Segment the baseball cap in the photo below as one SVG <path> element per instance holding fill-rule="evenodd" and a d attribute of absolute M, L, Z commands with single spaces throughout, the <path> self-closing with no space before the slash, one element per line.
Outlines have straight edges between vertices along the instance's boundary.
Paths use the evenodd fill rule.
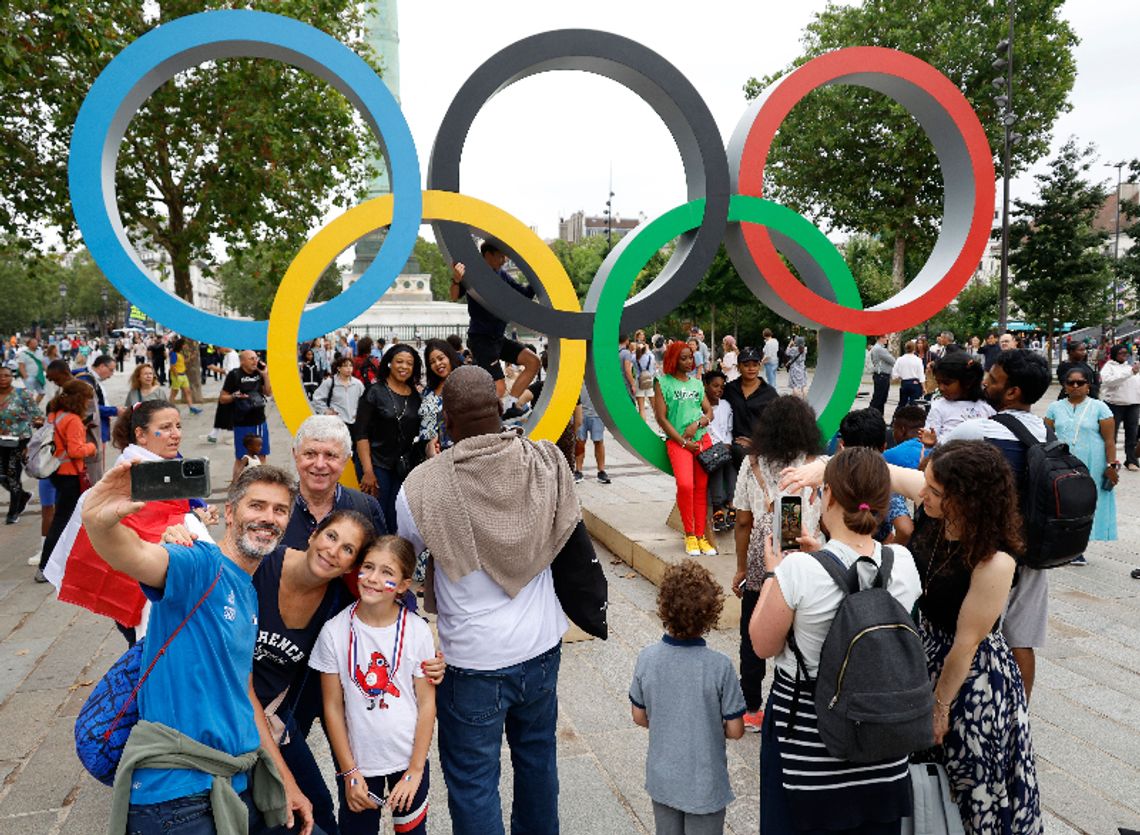
<path fill-rule="evenodd" d="M 762 354 L 758 349 L 751 347 L 744 347 L 739 353 L 737 360 L 738 364 L 742 364 L 748 362 L 755 362 L 760 363 L 762 360 Z"/>

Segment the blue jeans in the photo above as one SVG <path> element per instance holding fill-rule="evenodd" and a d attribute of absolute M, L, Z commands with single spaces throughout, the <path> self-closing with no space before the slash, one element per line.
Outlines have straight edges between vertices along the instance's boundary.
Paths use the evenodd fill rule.
<path fill-rule="evenodd" d="M 924 395 L 922 382 L 903 380 L 900 384 L 899 408 L 903 407 L 921 400 Z"/>
<path fill-rule="evenodd" d="M 513 666 L 491 671 L 476 671 L 449 666 L 437 693 L 440 762 L 448 792 L 448 805 L 455 835 L 499 835 L 504 832 L 499 788 L 501 743 L 505 727 L 514 773 L 514 786 L 511 825 L 513 835 L 554 835 L 559 832 L 556 750 L 557 686 L 561 644 L 534 658 Z"/>
<path fill-rule="evenodd" d="M 132 804 L 128 812 L 127 835 L 217 835 L 211 810 L 208 793 L 200 793 L 153 804 L 140 805 Z M 253 804 L 250 792 L 246 790 L 239 794 L 249 811 L 249 835 L 283 835 L 287 832 L 300 832 L 300 819 L 295 817 L 295 827 L 292 831 L 284 827 L 270 829 Z M 318 827 L 314 826 L 312 835 L 324 835 Z"/>
<path fill-rule="evenodd" d="M 329 835 L 338 835 L 339 831 L 331 794 L 314 756 L 305 738 L 298 729 L 295 721 L 290 717 L 287 726 L 290 736 L 290 742 L 279 747 L 282 756 L 301 790 L 312 804 L 315 825 Z"/>
<path fill-rule="evenodd" d="M 763 366 L 767 384 L 775 388 L 777 384 L 777 377 L 778 363 L 765 363 Z"/>

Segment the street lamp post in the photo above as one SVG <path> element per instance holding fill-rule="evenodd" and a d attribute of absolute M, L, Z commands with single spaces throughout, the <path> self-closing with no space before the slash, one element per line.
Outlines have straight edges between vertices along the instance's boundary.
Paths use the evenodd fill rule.
<path fill-rule="evenodd" d="M 1122 181 L 1122 169 L 1127 163 L 1122 161 L 1115 163 L 1108 163 L 1107 167 L 1115 167 L 1118 174 L 1118 180 L 1116 190 L 1115 223 L 1115 233 L 1113 249 L 1113 257 L 1114 263 L 1112 273 L 1112 310 L 1110 320 L 1115 335 L 1116 320 L 1118 309 L 1118 277 L 1117 273 L 1119 254 L 1120 228 L 1120 208 Z"/>
<path fill-rule="evenodd" d="M 1004 331 L 1008 325 L 1009 279 L 1009 220 L 1011 148 L 1017 138 L 1012 129 L 1017 119 L 1012 107 L 1013 79 L 1014 0 L 1007 0 L 1008 34 L 995 48 L 997 59 L 991 64 L 996 71 L 1005 70 L 1005 75 L 992 81 L 993 86 L 1001 92 L 994 98 L 1002 114 L 1003 134 L 1003 153 L 1002 174 L 1003 178 L 1002 225 L 1000 264 L 1000 297 L 999 320 L 1000 328 Z"/>
<path fill-rule="evenodd" d="M 61 330 L 66 332 L 66 299 L 68 291 L 67 283 L 61 281 L 59 285 L 59 291 L 61 302 Z"/>
<path fill-rule="evenodd" d="M 106 323 L 107 325 L 107 310 L 108 292 L 106 287 L 102 287 L 100 292 L 102 304 L 101 307 L 101 314 L 100 335 L 105 338 L 107 334 Z"/>

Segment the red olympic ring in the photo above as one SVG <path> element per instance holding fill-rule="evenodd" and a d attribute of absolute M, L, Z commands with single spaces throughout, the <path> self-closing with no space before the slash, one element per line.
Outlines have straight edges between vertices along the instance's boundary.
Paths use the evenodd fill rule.
<path fill-rule="evenodd" d="M 940 253 L 938 244 L 919 277 L 893 298 L 873 308 L 858 311 L 832 302 L 805 286 L 785 266 L 765 226 L 741 224 L 742 239 L 768 285 L 780 300 L 819 326 L 870 335 L 900 331 L 936 314 L 950 303 L 971 278 L 990 235 L 996 182 L 990 145 L 974 111 L 959 89 L 936 69 L 912 55 L 879 47 L 852 47 L 816 57 L 770 86 L 744 141 L 738 168 L 737 193 L 762 197 L 764 171 L 774 135 L 793 107 L 812 90 L 831 83 L 852 83 L 876 89 L 898 100 L 901 90 L 921 103 L 906 108 L 921 122 L 939 109 L 957 133 L 951 146 L 939 148 L 938 135 L 927 130 L 937 148 L 949 205 L 950 188 L 964 185 L 956 177 L 972 180 L 973 208 L 968 230 L 955 229 L 962 241 L 954 244 L 956 255 L 944 270 L 936 262 L 936 254 L 950 261 L 949 246 Z M 941 275 L 927 272 L 933 265 Z"/>

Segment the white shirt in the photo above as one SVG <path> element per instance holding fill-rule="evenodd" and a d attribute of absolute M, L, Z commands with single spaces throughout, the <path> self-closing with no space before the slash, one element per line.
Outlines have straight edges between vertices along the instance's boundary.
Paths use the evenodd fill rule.
<path fill-rule="evenodd" d="M 1119 405 L 1140 404 L 1140 374 L 1133 374 L 1131 365 L 1110 360 L 1101 368 L 1101 386 L 1102 398 L 1105 402 Z"/>
<path fill-rule="evenodd" d="M 934 401 L 928 414 L 925 426 L 935 431 L 939 444 L 943 442 L 949 432 L 967 420 L 984 419 L 992 417 L 997 412 L 984 400 L 973 401 L 965 400 L 951 400 L 944 398 L 939 398 Z"/>
<path fill-rule="evenodd" d="M 437 606 L 437 626 L 441 648 L 449 664 L 457 667 L 481 671 L 497 670 L 527 661 L 549 650 L 559 643 L 569 624 L 554 591 L 552 574 L 549 568 L 542 571 L 512 598 L 483 571 L 472 571 L 457 582 L 451 580 L 438 567 L 434 572 L 434 588 Z M 417 554 L 426 548 L 410 510 L 405 493 L 401 487 L 396 500 L 397 533 L 411 542 Z"/>
<path fill-rule="evenodd" d="M 712 422 L 707 429 L 714 442 L 731 444 L 733 440 L 732 429 L 732 409 L 729 403 L 722 397 L 713 408 L 713 415 Z"/>
<path fill-rule="evenodd" d="M 762 351 L 763 364 L 768 365 L 774 365 L 779 363 L 779 344 L 777 338 L 771 337 L 765 340 Z"/>
<path fill-rule="evenodd" d="M 231 350 L 224 354 L 221 365 L 223 377 L 231 371 L 240 367 L 240 361 L 239 352 L 235 350 Z"/>
<path fill-rule="evenodd" d="M 385 627 L 371 627 L 355 617 L 350 631 L 350 615 L 355 606 L 351 606 L 327 622 L 322 629 L 310 656 L 309 667 L 322 673 L 338 674 L 342 688 L 349 743 L 356 764 L 363 776 L 372 777 L 402 772 L 408 768 L 413 749 L 418 708 L 413 679 L 424 678 L 422 663 L 436 655 L 430 628 L 420 616 L 408 612 L 405 619 L 403 648 L 393 679 L 398 695 L 392 692 L 384 693 L 385 709 L 380 709 L 377 697 L 366 694 L 357 683 L 356 671 L 362 680 L 371 673 L 391 674 L 391 658 L 397 635 L 397 622 Z M 348 665 L 350 634 L 356 637 L 354 671 Z"/>
<path fill-rule="evenodd" d="M 922 381 L 925 377 L 925 371 L 921 360 L 915 353 L 906 353 L 895 361 L 891 374 L 892 379 L 908 380 L 915 381 Z"/>
<path fill-rule="evenodd" d="M 823 644 L 837 609 L 844 595 L 827 571 L 810 554 L 794 552 L 788 554 L 775 571 L 785 601 L 794 611 L 793 629 L 796 643 L 803 657 L 809 674 L 812 678 L 816 676 Z M 903 546 L 891 545 L 894 561 L 888 591 L 909 613 L 921 593 L 921 582 L 912 554 Z M 859 556 L 851 547 L 832 540 L 824 549 L 839 557 L 848 568 Z M 774 660 L 775 665 L 790 676 L 796 675 L 796 657 L 786 644 Z M 866 588 L 874 578 L 872 567 L 863 561 L 859 569 L 861 587 Z M 876 541 L 872 558 L 876 566 L 881 564 L 882 546 Z"/>
<path fill-rule="evenodd" d="M 730 382 L 736 379 L 740 376 L 737 360 L 737 351 L 729 351 L 724 354 L 721 361 L 721 369 L 726 376 L 726 380 Z"/>

